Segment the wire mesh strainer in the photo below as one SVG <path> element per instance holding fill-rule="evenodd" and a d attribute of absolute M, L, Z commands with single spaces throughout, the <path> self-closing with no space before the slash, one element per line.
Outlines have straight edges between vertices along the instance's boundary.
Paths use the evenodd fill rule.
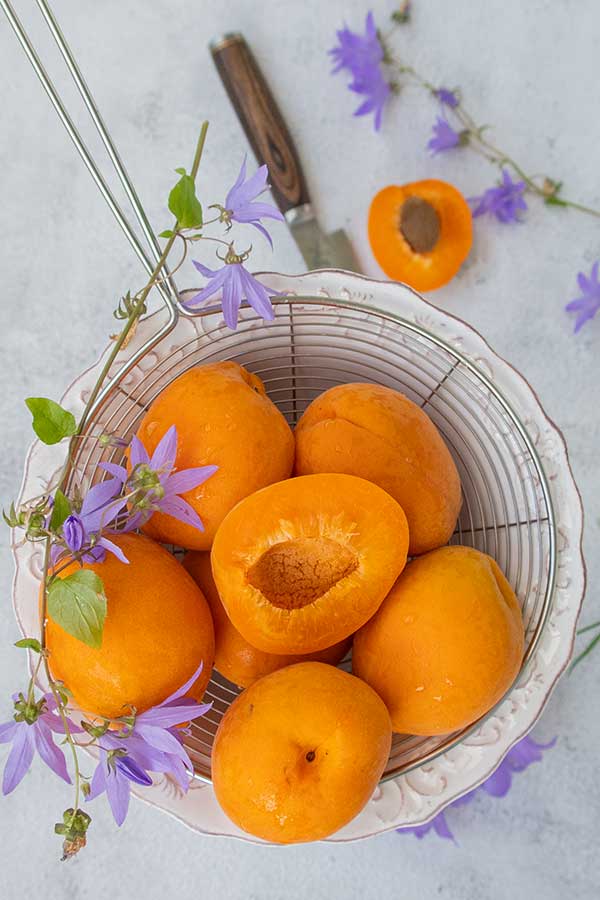
<path fill-rule="evenodd" d="M 293 426 L 310 401 L 329 386 L 351 381 L 373 381 L 402 391 L 426 410 L 444 436 L 458 467 L 463 485 L 463 506 L 453 542 L 467 544 L 489 553 L 497 560 L 517 593 L 523 612 L 526 630 L 526 649 L 522 673 L 532 655 L 549 612 L 556 572 L 556 530 L 549 488 L 539 458 L 523 424 L 484 371 L 450 345 L 413 321 L 346 300 L 318 297 L 288 297 L 274 300 L 275 319 L 262 323 L 251 310 L 243 310 L 237 332 L 225 329 L 219 312 L 212 308 L 196 314 L 202 326 L 191 339 L 183 324 L 188 312 L 182 308 L 175 284 L 168 278 L 161 288 L 169 319 L 118 369 L 93 406 L 85 426 L 88 432 L 97 426 L 130 438 L 153 399 L 166 385 L 191 366 L 213 360 L 234 359 L 262 378 L 269 395 Z M 158 245 L 131 182 L 46 0 L 36 0 L 117 170 L 150 248 L 146 253 L 87 150 L 8 0 L 0 2 L 28 57 L 91 174 L 145 268 L 150 272 L 159 255 Z M 213 701 L 213 710 L 193 726 L 187 745 L 198 777 L 210 777 L 210 747 L 219 722 L 238 690 L 215 672 L 206 696 Z M 389 778 L 429 760 L 465 737 L 469 730 L 435 739 L 396 735 L 384 778 Z M 72 475 L 86 485 L 104 476 L 97 464 L 102 460 L 117 460 L 116 451 L 82 440 Z"/>

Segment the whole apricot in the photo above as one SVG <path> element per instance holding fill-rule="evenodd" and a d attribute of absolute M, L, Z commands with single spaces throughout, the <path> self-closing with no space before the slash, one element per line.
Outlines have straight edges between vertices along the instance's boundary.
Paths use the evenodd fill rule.
<path fill-rule="evenodd" d="M 212 751 L 212 780 L 217 799 L 228 817 L 246 832 L 269 841 L 285 844 L 322 839 L 336 831 L 356 816 L 371 797 L 387 762 L 391 744 L 391 724 L 386 707 L 374 691 L 358 679 L 334 667 L 315 662 L 306 662 L 287 667 L 260 679 L 242 693 L 229 708 L 219 725 Z"/>
<path fill-rule="evenodd" d="M 261 380 L 233 361 L 224 361 L 194 367 L 171 382 L 152 403 L 143 418 L 137 433 L 147 452 L 151 454 L 168 429 L 175 424 L 178 437 L 176 468 L 183 469 L 212 465 L 218 466 L 218 471 L 200 486 L 182 495 L 200 516 L 204 526 L 203 532 L 164 513 L 156 512 L 144 527 L 145 533 L 157 540 L 191 549 L 206 550 L 210 548 L 217 528 L 226 514 L 240 499 L 269 484 L 288 477 L 292 471 L 294 452 L 293 435 L 283 416 L 267 396 Z"/>
<path fill-rule="evenodd" d="M 407 515 L 410 537 L 409 555 L 417 555 L 445 544 L 453 533 L 461 505 L 461 489 L 459 475 L 451 455 L 436 427 L 424 411 L 400 392 L 376 384 L 356 383 L 333 387 L 315 399 L 301 417 L 295 430 L 296 450 L 295 472 L 299 475 L 329 472 L 352 474 L 374 482 L 396 499 Z"/>
<path fill-rule="evenodd" d="M 421 735 L 443 734 L 464 728 L 491 709 L 512 685 L 520 669 L 524 647 L 524 631 L 520 608 L 514 592 L 495 561 L 489 556 L 469 547 L 453 546 L 435 550 L 409 563 L 376 614 L 355 636 L 353 648 L 353 672 L 372 686 L 387 704 L 395 731 Z"/>
<path fill-rule="evenodd" d="M 296 655 L 280 655 L 267 653 L 252 646 L 237 630 L 228 617 L 217 590 L 212 573 L 209 553 L 205 552 L 189 551 L 185 557 L 183 565 L 192 576 L 202 591 L 210 606 L 215 630 L 215 669 L 236 685 L 246 687 L 265 675 L 291 664 L 311 660 L 337 665 L 345 656 L 351 645 L 351 637 L 347 638 L 330 647 L 312 654 Z"/>
<path fill-rule="evenodd" d="M 191 577 L 168 551 L 148 538 L 136 533 L 110 537 L 121 549 L 129 561 L 127 565 L 109 553 L 103 563 L 85 564 L 83 568 L 93 570 L 102 580 L 107 601 L 107 610 L 101 646 L 96 649 L 85 644 L 68 633 L 49 616 L 47 623 L 47 640 L 50 667 L 54 678 L 61 680 L 72 693 L 75 701 L 84 711 L 109 718 L 121 717 L 129 706 L 141 712 L 163 701 L 186 682 L 202 662 L 204 668 L 189 693 L 197 699 L 201 699 L 210 678 L 214 655 L 214 633 L 210 610 L 202 593 Z M 63 578 L 80 567 L 74 563 L 58 575 Z"/>
<path fill-rule="evenodd" d="M 374 614 L 405 565 L 408 545 L 408 528 L 403 510 L 391 496 L 371 482 L 350 475 L 324 474 L 298 477 L 269 486 L 242 500 L 226 517 L 217 531 L 211 554 L 212 570 L 220 597 L 233 625 L 249 643 L 268 653 L 285 654 L 313 653 L 331 646 L 353 633 Z"/>

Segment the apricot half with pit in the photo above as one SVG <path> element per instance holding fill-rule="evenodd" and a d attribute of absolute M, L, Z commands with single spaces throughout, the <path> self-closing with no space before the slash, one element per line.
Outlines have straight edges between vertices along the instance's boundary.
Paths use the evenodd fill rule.
<path fill-rule="evenodd" d="M 328 472 L 352 474 L 374 482 L 394 497 L 403 508 L 408 520 L 410 535 L 409 555 L 417 555 L 447 543 L 455 527 L 461 504 L 461 489 L 459 475 L 451 455 L 435 425 L 423 410 L 403 394 L 388 387 L 366 383 L 351 383 L 331 388 L 315 399 L 301 417 L 295 430 L 296 450 L 295 472 L 300 475 Z"/>
<path fill-rule="evenodd" d="M 520 608 L 513 590 L 495 561 L 487 555 L 469 547 L 453 546 L 433 551 L 410 562 L 377 613 L 356 635 L 353 647 L 353 672 L 373 687 L 388 706 L 395 732 L 425 735 L 445 734 L 465 727 L 490 710 L 510 688 L 520 669 L 524 646 L 524 631 Z"/>
<path fill-rule="evenodd" d="M 165 513 L 156 512 L 142 530 L 158 541 L 198 550 L 209 550 L 218 526 L 226 514 L 239 500 L 258 489 L 289 476 L 293 467 L 294 447 L 293 435 L 283 416 L 267 396 L 261 380 L 233 361 L 224 361 L 194 367 L 175 379 L 154 400 L 143 418 L 137 434 L 148 453 L 152 454 L 160 440 L 172 425 L 176 425 L 178 440 L 175 464 L 177 470 L 212 465 L 218 466 L 217 472 L 197 488 L 182 495 L 199 515 L 204 525 L 204 532 Z"/>
<path fill-rule="evenodd" d="M 336 831 L 357 815 L 370 798 L 386 765 L 391 745 L 391 724 L 385 705 L 373 690 L 362 681 L 336 668 L 315 662 L 306 662 L 287 667 L 262 678 L 242 693 L 227 711 L 218 728 L 212 752 L 212 780 L 217 799 L 228 817 L 246 832 L 269 841 L 285 844 L 322 839 Z"/>
<path fill-rule="evenodd" d="M 221 600 L 234 627 L 254 646 L 271 654 L 308 654 L 327 648 L 353 633 L 374 614 L 405 565 L 408 546 L 408 527 L 402 507 L 379 486 L 351 475 L 325 474 L 299 477 L 272 485 L 242 500 L 224 519 L 215 537 L 211 557 L 213 574 Z"/>
<path fill-rule="evenodd" d="M 247 687 L 263 676 L 291 664 L 309 660 L 336 665 L 343 659 L 351 645 L 351 638 L 347 638 L 330 647 L 312 654 L 294 655 L 282 655 L 267 653 L 253 646 L 242 636 L 229 619 L 217 590 L 212 573 L 209 553 L 192 551 L 186 554 L 183 565 L 196 582 L 207 600 L 213 617 L 215 636 L 215 669 L 239 687 Z"/>

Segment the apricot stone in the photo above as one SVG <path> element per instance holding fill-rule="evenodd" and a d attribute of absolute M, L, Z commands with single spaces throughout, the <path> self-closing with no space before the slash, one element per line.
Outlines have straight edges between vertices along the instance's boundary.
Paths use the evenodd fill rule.
<path fill-rule="evenodd" d="M 401 393 L 384 386 L 364 383 L 356 383 L 333 387 L 315 399 L 301 417 L 295 430 L 296 450 L 295 472 L 299 475 L 330 472 L 352 474 L 374 482 L 395 498 L 404 510 L 408 520 L 410 536 L 409 555 L 417 555 L 447 543 L 454 530 L 461 505 L 461 489 L 459 475 L 451 455 L 438 430 L 423 410 Z"/>
<path fill-rule="evenodd" d="M 433 551 L 411 562 L 406 568 L 377 613 L 356 635 L 353 647 L 353 672 L 373 687 L 387 705 L 395 731 L 421 735 L 445 734 L 465 727 L 490 710 L 510 688 L 520 670 L 524 647 L 524 629 L 518 601 L 508 581 L 492 558 L 470 547 L 452 546 Z"/>

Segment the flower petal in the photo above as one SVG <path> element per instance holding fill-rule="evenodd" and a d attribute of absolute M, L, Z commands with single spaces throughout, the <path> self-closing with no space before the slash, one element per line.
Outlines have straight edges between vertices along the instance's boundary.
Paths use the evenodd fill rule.
<path fill-rule="evenodd" d="M 155 471 L 163 471 L 170 473 L 173 468 L 177 451 L 178 436 L 176 426 L 172 425 L 166 432 L 161 439 L 155 449 L 150 460 L 150 466 Z"/>
<path fill-rule="evenodd" d="M 135 434 L 130 444 L 129 451 L 129 461 L 132 469 L 140 465 L 150 463 L 150 458 L 144 446 L 138 437 Z"/>
<path fill-rule="evenodd" d="M 116 768 L 129 780 L 134 783 L 144 786 L 148 786 L 152 784 L 152 780 L 148 773 L 130 756 L 126 755 L 121 757 L 118 756 L 114 757 L 114 763 Z"/>
<path fill-rule="evenodd" d="M 126 467 L 110 462 L 100 462 L 98 466 L 123 482 L 127 481 L 128 473 Z"/>
<path fill-rule="evenodd" d="M 227 194 L 225 202 L 225 209 L 232 209 L 234 202 L 234 198 L 237 190 L 243 183 L 245 178 L 247 155 L 245 153 L 239 173 L 234 184 Z"/>
<path fill-rule="evenodd" d="M 12 747 L 6 762 L 4 770 L 2 787 L 4 796 L 11 793 L 19 784 L 31 766 L 34 754 L 34 740 L 33 727 L 22 721 L 13 736 Z"/>
<path fill-rule="evenodd" d="M 70 785 L 71 780 L 67 770 L 66 760 L 63 751 L 54 743 L 51 730 L 41 716 L 35 724 L 31 726 L 34 731 L 35 746 L 40 757 L 51 770 Z"/>
<path fill-rule="evenodd" d="M 192 260 L 193 266 L 203 275 L 208 278 L 213 278 L 217 275 L 220 270 L 212 270 L 207 267 L 198 261 Z"/>
<path fill-rule="evenodd" d="M 484 791 L 494 797 L 502 797 L 506 795 L 510 789 L 512 780 L 510 768 L 505 759 L 497 769 L 481 786 Z"/>
<path fill-rule="evenodd" d="M 235 330 L 237 327 L 238 314 L 242 296 L 242 284 L 240 278 L 240 271 L 244 268 L 239 264 L 236 263 L 229 266 L 230 270 L 229 275 L 223 285 L 222 304 L 222 309 L 225 322 L 230 329 Z"/>
<path fill-rule="evenodd" d="M 212 703 L 204 704 L 200 704 L 190 699 L 189 703 L 183 703 L 179 705 L 168 706 L 162 705 L 148 710 L 137 718 L 144 724 L 148 724 L 155 727 L 166 729 L 193 721 L 208 712 L 212 707 Z"/>
<path fill-rule="evenodd" d="M 160 503 L 160 511 L 196 528 L 201 531 L 204 531 L 204 526 L 201 519 L 193 508 L 182 498 L 176 495 L 165 497 Z"/>
<path fill-rule="evenodd" d="M 117 770 L 109 772 L 106 776 L 106 790 L 107 796 L 115 822 L 119 827 L 123 824 L 128 812 L 130 796 L 130 781 L 122 774 Z"/>
<path fill-rule="evenodd" d="M 272 320 L 274 317 L 274 311 L 267 291 L 265 287 L 245 269 L 241 267 L 240 275 L 247 300 L 253 308 L 263 319 Z"/>
<path fill-rule="evenodd" d="M 114 543 L 105 536 L 103 536 L 98 541 L 96 546 L 101 547 L 111 553 L 124 564 L 129 564 L 129 561 L 121 549 Z"/>
<path fill-rule="evenodd" d="M 7 722 L 0 725 L 0 743 L 4 743 L 11 742 L 13 738 L 15 731 L 19 725 L 13 718 Z"/>
<path fill-rule="evenodd" d="M 197 668 L 188 680 L 179 688 L 162 702 L 158 707 L 163 707 L 185 696 L 194 684 L 200 675 L 203 669 L 203 661 L 200 662 Z"/>
<path fill-rule="evenodd" d="M 100 759 L 90 782 L 90 791 L 85 799 L 89 801 L 94 799 L 106 790 L 106 782 L 107 774 L 106 755 L 101 751 Z"/>
<path fill-rule="evenodd" d="M 218 471 L 218 466 L 211 465 L 199 467 L 191 468 L 176 472 L 169 476 L 166 488 L 167 494 L 181 494 L 191 490 L 197 487 Z"/>
<path fill-rule="evenodd" d="M 232 267 L 224 264 L 223 268 L 214 273 L 206 287 L 198 293 L 184 302 L 184 306 L 191 308 L 199 305 L 210 298 L 218 291 L 229 276 L 228 270 Z"/>

